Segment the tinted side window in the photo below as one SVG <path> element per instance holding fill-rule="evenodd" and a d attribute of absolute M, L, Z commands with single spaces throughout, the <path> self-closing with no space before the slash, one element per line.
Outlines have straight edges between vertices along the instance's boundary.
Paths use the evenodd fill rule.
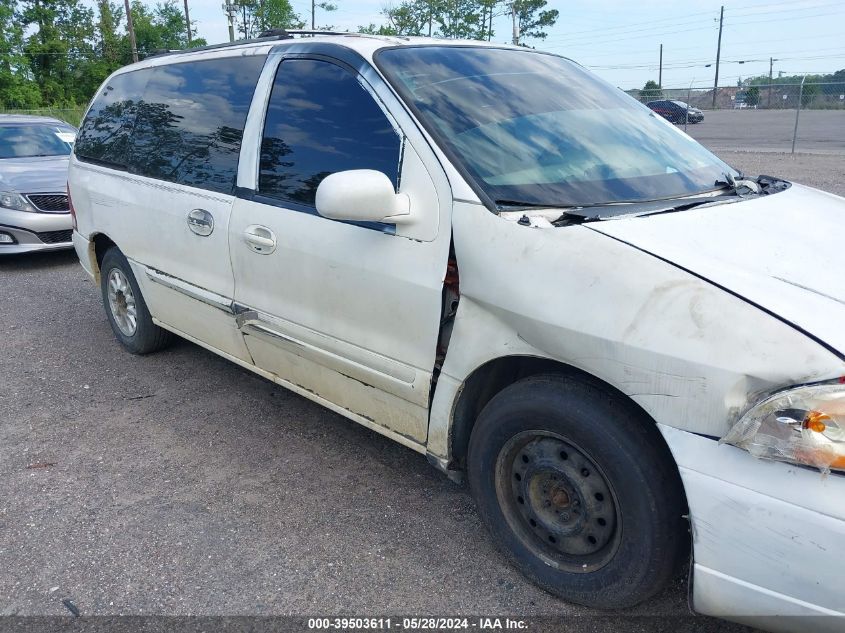
<path fill-rule="evenodd" d="M 261 150 L 259 189 L 261 194 L 313 206 L 317 187 L 325 177 L 335 172 L 353 169 L 371 169 L 383 172 L 397 185 L 400 153 L 400 139 L 387 118 L 371 96 L 351 73 L 332 63 L 310 60 L 286 60 L 281 63 L 272 91 L 267 112 Z"/>
<path fill-rule="evenodd" d="M 131 172 L 158 179 L 231 194 L 235 185 L 240 147 L 246 118 L 257 80 L 265 60 L 265 56 L 224 58 L 172 64 L 156 67 L 146 87 L 133 133 L 129 167 Z"/>
<path fill-rule="evenodd" d="M 75 154 L 81 159 L 121 168 L 126 166 L 127 150 L 138 106 L 145 85 L 151 73 L 148 69 L 121 74 L 111 78 L 92 104 L 79 132 L 75 144 Z"/>

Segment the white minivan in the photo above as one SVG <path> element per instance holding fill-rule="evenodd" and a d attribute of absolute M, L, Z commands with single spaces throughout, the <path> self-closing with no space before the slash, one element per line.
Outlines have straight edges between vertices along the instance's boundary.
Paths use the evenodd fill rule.
<path fill-rule="evenodd" d="M 75 219 L 74 244 L 84 268 L 100 285 L 110 326 L 127 351 L 144 355 L 181 336 L 413 449 L 456 480 L 465 474 L 491 536 L 504 554 L 535 583 L 566 600 L 602 608 L 629 607 L 657 593 L 692 559 L 692 603 L 695 610 L 779 630 L 844 630 L 845 584 L 839 574 L 845 551 L 845 256 L 845 199 L 773 177 L 745 177 L 639 103 L 565 58 L 521 48 L 478 43 L 330 34 L 295 38 L 283 33 L 245 42 L 159 56 L 119 70 L 100 88 L 82 124 L 71 161 L 69 187 Z"/>

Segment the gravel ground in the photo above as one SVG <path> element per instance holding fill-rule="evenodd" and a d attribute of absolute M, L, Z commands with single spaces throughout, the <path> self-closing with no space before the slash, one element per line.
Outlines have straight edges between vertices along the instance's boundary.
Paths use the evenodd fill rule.
<path fill-rule="evenodd" d="M 533 616 L 596 616 L 598 612 L 561 602 L 530 584 L 496 552 L 479 521 L 467 490 L 446 480 L 419 455 L 184 341 L 152 357 L 134 357 L 120 350 L 107 324 L 97 289 L 85 276 L 72 252 L 0 259 L 0 570 L 0 615 L 68 615 L 63 599 L 70 599 L 83 615 L 486 614 Z M 724 158 L 751 173 L 775 173 L 842 194 L 842 162 L 817 157 L 721 153 Z M 679 577 L 663 594 L 623 615 L 687 615 L 687 581 Z M 748 631 L 737 625 L 701 617 L 673 621 L 671 631 Z M 619 620 L 578 619 L 584 630 L 618 631 Z M 662 621 L 642 617 L 625 630 L 668 630 Z"/>
<path fill-rule="evenodd" d="M 782 177 L 788 180 L 818 188 L 845 197 L 845 154 L 811 154 L 797 153 L 793 155 L 786 153 L 760 153 L 722 150 L 714 152 L 729 164 L 749 175 L 756 176 L 762 174 Z"/>
<path fill-rule="evenodd" d="M 71 599 L 83 614 L 208 615 L 430 614 L 597 615 L 594 611 L 561 602 L 530 584 L 495 551 L 478 518 L 467 490 L 446 480 L 423 457 L 183 340 L 162 353 L 144 357 L 129 356 L 117 344 L 104 317 L 98 292 L 70 252 L 0 260 L 4 301 L 0 302 L 0 463 L 0 615 L 68 615 L 62 599 Z M 625 614 L 688 614 L 686 581 L 680 577 L 665 593 Z M 693 619 L 695 631 L 741 631 L 741 627 L 701 617 Z M 652 630 L 649 619 L 638 630 Z"/>
<path fill-rule="evenodd" d="M 704 120 L 700 123 L 687 126 L 687 132 L 706 146 L 717 151 L 727 150 L 790 152 L 795 126 L 795 110 L 784 110 L 746 109 L 742 110 L 724 109 L 704 112 Z M 831 110 L 801 110 L 795 151 L 810 153 L 845 154 L 845 109 Z"/>

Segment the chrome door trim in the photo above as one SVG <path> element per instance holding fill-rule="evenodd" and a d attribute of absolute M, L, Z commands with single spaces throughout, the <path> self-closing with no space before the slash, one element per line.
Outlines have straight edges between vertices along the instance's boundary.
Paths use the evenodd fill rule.
<path fill-rule="evenodd" d="M 231 299 L 195 285 L 163 272 L 147 266 L 142 265 L 149 280 L 221 310 L 230 314 L 235 314 L 234 302 Z"/>
<path fill-rule="evenodd" d="M 395 360 L 309 329 L 247 307 L 235 304 L 236 323 L 243 334 L 254 336 L 285 351 L 317 363 L 369 386 L 390 391 L 392 387 L 401 387 L 400 392 L 408 393 L 409 387 L 414 391 L 421 390 L 419 396 L 427 395 L 427 389 L 413 389 L 420 377 L 417 369 Z"/>

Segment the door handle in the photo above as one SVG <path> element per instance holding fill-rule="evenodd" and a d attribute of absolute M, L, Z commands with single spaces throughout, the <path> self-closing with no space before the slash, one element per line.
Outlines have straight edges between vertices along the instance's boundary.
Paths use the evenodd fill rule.
<path fill-rule="evenodd" d="M 190 230 L 196 234 L 202 236 L 208 236 L 213 232 L 214 224 L 213 216 L 207 211 L 203 209 L 192 209 L 187 215 L 186 221 Z"/>
<path fill-rule="evenodd" d="M 269 228 L 258 225 L 250 225 L 244 231 L 244 238 L 248 246 L 253 252 L 266 255 L 272 253 L 276 247 L 276 238 L 273 232 Z"/>

